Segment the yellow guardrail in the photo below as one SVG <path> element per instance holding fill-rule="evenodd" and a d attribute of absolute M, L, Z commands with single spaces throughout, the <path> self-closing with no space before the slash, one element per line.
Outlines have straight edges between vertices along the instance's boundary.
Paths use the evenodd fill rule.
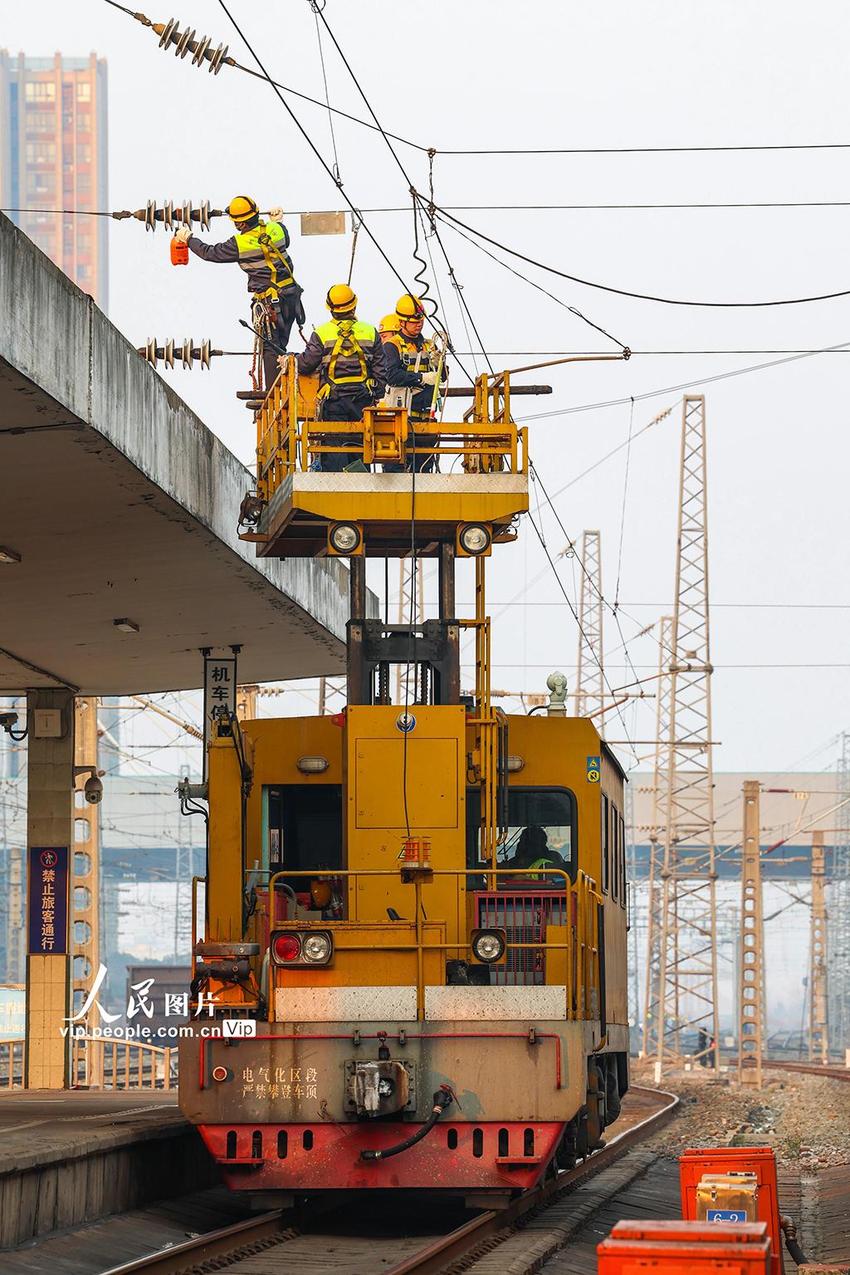
<path fill-rule="evenodd" d="M 563 894 L 568 904 L 565 924 L 569 935 L 568 942 L 553 942 L 545 939 L 527 942 L 507 942 L 507 951 L 563 952 L 567 971 L 565 1017 L 569 1020 L 597 1016 L 601 991 L 600 984 L 599 905 L 603 901 L 592 879 L 580 870 L 574 884 L 565 870 L 547 867 L 539 876 L 561 878 L 564 883 Z M 304 921 L 277 921 L 275 885 L 297 878 L 314 879 L 329 878 L 357 882 L 358 878 L 383 876 L 398 881 L 400 873 L 409 872 L 415 895 L 415 941 L 406 943 L 389 942 L 381 945 L 381 952 L 415 953 L 417 966 L 417 1008 L 419 1017 L 423 1017 L 425 992 L 424 965 L 426 952 L 471 953 L 471 940 L 438 943 L 426 942 L 423 934 L 422 877 L 472 877 L 529 879 L 528 868 L 490 869 L 486 865 L 475 869 L 418 869 L 415 864 L 395 869 L 284 870 L 273 874 L 269 881 L 269 929 L 303 929 Z M 339 942 L 334 938 L 335 951 L 375 951 L 374 945 Z M 322 920 L 321 926 L 332 931 L 347 923 Z M 275 1021 L 274 997 L 269 996 L 269 1021 Z M 385 926 L 391 936 L 393 922 L 375 922 Z M 355 915 L 351 921 L 363 919 Z"/>
<path fill-rule="evenodd" d="M 407 446 L 411 427 L 406 410 L 380 406 L 366 409 L 362 421 L 350 422 L 323 421 L 316 418 L 316 378 L 298 378 L 295 356 L 290 356 L 257 414 L 257 493 L 267 502 L 289 474 L 309 471 L 313 462 L 323 455 L 342 452 L 357 454 L 365 465 L 424 455 L 461 457 L 465 472 L 489 472 L 528 473 L 527 430 L 510 419 L 510 373 L 505 373 L 501 385 L 491 385 L 485 373 L 476 380 L 473 405 L 460 422 L 430 420 L 413 422 L 413 434 L 423 440 Z"/>

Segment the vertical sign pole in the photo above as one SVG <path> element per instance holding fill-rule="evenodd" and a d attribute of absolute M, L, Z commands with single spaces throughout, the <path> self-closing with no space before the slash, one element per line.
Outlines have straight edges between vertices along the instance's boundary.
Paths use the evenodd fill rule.
<path fill-rule="evenodd" d="M 760 783 L 749 779 L 743 786 L 744 801 L 743 820 L 741 922 L 741 952 L 739 965 L 738 1014 L 738 1060 L 739 1082 L 753 1084 L 761 1090 L 764 1031 L 764 956 L 761 867 L 760 852 Z"/>

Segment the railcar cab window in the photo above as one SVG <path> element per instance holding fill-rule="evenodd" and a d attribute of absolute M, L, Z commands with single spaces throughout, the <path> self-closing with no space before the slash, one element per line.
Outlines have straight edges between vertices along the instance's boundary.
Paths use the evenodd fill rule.
<path fill-rule="evenodd" d="M 575 879 L 576 869 L 577 837 L 576 802 L 573 792 L 565 788 L 543 787 L 538 788 L 511 786 L 508 795 L 507 836 L 499 851 L 498 868 L 530 868 L 548 865 L 568 872 L 571 879 Z M 478 789 L 469 789 L 467 793 L 467 867 L 473 868 L 481 867 L 480 848 L 480 793 Z M 512 880 L 506 877 L 500 879 L 500 888 L 511 888 Z M 552 884 L 559 884 L 562 879 L 558 877 Z"/>
<path fill-rule="evenodd" d="M 342 868 L 342 791 L 340 785 L 332 784 L 269 785 L 264 791 L 265 825 L 264 866 L 273 874 L 283 871 L 313 871 Z M 301 877 L 283 878 L 284 887 L 299 894 L 309 889 L 308 879 Z"/>

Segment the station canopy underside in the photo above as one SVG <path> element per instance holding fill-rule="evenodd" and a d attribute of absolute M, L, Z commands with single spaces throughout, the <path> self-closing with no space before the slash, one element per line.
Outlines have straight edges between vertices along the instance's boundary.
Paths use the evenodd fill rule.
<path fill-rule="evenodd" d="M 236 536 L 239 505 L 252 476 L 153 371 L 85 296 L 5 218 L 0 217 L 0 550 L 10 551 L 13 561 L 0 561 L 0 694 L 63 685 L 81 693 L 110 694 L 197 687 L 203 678 L 199 648 L 241 645 L 239 680 L 250 682 L 340 673 L 344 667 L 344 637 L 348 603 L 348 571 L 339 561 L 260 561 Z M 127 620 L 139 631 L 121 631 L 114 621 Z"/>

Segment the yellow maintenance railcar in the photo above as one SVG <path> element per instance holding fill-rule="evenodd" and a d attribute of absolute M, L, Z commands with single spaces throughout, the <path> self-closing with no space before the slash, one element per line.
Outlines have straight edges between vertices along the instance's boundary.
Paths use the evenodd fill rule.
<path fill-rule="evenodd" d="M 528 508 L 527 439 L 510 418 L 510 376 L 481 377 L 465 419 L 428 426 L 428 447 L 454 464 L 450 473 L 379 472 L 381 462 L 405 465 L 423 447 L 403 407 L 370 408 L 355 426 L 314 420 L 314 385 L 298 377 L 291 359 L 259 415 L 258 486 L 242 511 L 260 553 L 287 557 L 332 553 L 349 558 L 351 592 L 347 644 L 347 706 L 337 715 L 244 722 L 220 714 L 209 754 L 209 849 L 204 911 L 194 954 L 193 1000 L 214 1012 L 181 1046 L 180 1100 L 232 1188 L 264 1193 L 413 1188 L 455 1192 L 472 1201 L 533 1186 L 552 1165 L 568 1166 L 600 1141 L 628 1086 L 623 772 L 591 721 L 567 716 L 562 678 L 552 677 L 550 703 L 531 715 L 507 716 L 492 704 L 484 569 L 494 546 L 514 540 L 516 519 Z M 438 564 L 438 617 L 392 625 L 368 613 L 365 557 L 431 557 Z M 341 432 L 360 438 L 358 472 L 323 473 L 311 467 Z M 474 558 L 477 607 L 468 619 L 455 614 L 456 558 Z M 475 694 L 460 691 L 460 644 L 466 631 L 475 638 Z"/>

